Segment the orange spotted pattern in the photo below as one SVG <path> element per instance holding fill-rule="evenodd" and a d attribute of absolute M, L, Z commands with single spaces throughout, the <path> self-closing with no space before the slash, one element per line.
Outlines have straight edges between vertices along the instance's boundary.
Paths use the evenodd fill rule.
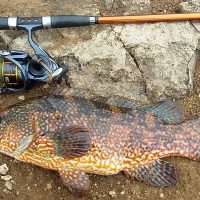
<path fill-rule="evenodd" d="M 200 160 L 200 149 L 199 145 L 200 141 L 200 120 L 195 120 L 186 122 L 181 125 L 168 125 L 164 124 L 158 119 L 148 114 L 138 111 L 134 111 L 126 113 L 114 113 L 110 111 L 96 108 L 94 105 L 81 99 L 65 99 L 61 97 L 48 97 L 19 105 L 9 109 L 7 115 L 1 120 L 0 127 L 0 150 L 1 152 L 14 157 L 19 160 L 30 163 L 53 170 L 60 171 L 67 169 L 73 169 L 96 174 L 106 175 L 115 174 L 121 171 L 129 169 L 136 169 L 153 161 L 163 157 L 174 156 L 181 156 L 196 160 Z M 55 149 L 55 142 L 50 133 L 57 132 L 71 126 L 79 126 L 86 127 L 89 131 L 91 139 L 91 146 L 89 151 L 81 157 L 73 158 L 68 158 L 58 155 Z"/>

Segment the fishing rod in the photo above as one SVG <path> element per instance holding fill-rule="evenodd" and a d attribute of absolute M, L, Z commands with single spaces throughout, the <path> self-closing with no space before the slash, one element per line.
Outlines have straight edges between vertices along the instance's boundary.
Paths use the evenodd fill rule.
<path fill-rule="evenodd" d="M 109 17 L 97 16 L 64 15 L 60 16 L 53 16 L 31 17 L 0 17 L 0 30 L 26 30 L 28 33 L 28 40 L 30 45 L 33 49 L 35 53 L 32 57 L 27 53 L 23 51 L 16 51 L 0 50 L 0 92 L 1 94 L 9 92 L 13 92 L 22 91 L 28 88 L 32 84 L 36 82 L 46 82 L 56 80 L 67 72 L 67 65 L 58 65 L 53 59 L 46 51 L 33 41 L 32 36 L 33 31 L 42 29 L 57 28 L 78 27 L 83 26 L 99 24 L 115 24 L 138 23 L 168 22 L 175 21 L 181 21 L 200 20 L 200 13 L 189 13 L 187 14 L 176 14 L 154 15 L 132 16 L 113 16 Z"/>

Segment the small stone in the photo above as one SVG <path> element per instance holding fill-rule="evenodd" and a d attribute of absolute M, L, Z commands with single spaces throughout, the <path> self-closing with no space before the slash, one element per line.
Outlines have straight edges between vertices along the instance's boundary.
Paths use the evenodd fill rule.
<path fill-rule="evenodd" d="M 25 100 L 25 96 L 23 95 L 22 95 L 17 98 L 20 100 Z"/>
<path fill-rule="evenodd" d="M 5 189 L 2 191 L 7 194 L 9 194 L 9 190 Z"/>
<path fill-rule="evenodd" d="M 5 181 L 10 181 L 12 178 L 12 176 L 8 175 L 4 175 L 6 176 L 1 176 L 1 179 Z"/>
<path fill-rule="evenodd" d="M 21 193 L 18 191 L 17 190 L 16 195 L 19 195 Z"/>
<path fill-rule="evenodd" d="M 47 84 L 43 85 L 43 87 L 44 89 L 48 89 L 49 88 L 49 84 Z"/>
<path fill-rule="evenodd" d="M 9 190 L 12 190 L 12 183 L 8 181 L 5 183 L 5 187 Z"/>
<path fill-rule="evenodd" d="M 98 184 L 96 183 L 93 185 L 97 188 L 98 188 Z"/>
<path fill-rule="evenodd" d="M 50 190 L 52 189 L 52 187 L 51 183 L 47 183 L 47 189 Z"/>
<path fill-rule="evenodd" d="M 164 198 L 164 194 L 162 192 L 160 195 L 161 198 Z"/>
<path fill-rule="evenodd" d="M 114 191 L 109 191 L 109 194 L 112 198 L 116 198 L 117 196 L 116 192 Z"/>
<path fill-rule="evenodd" d="M 1 175 L 5 175 L 9 170 L 9 169 L 6 164 L 4 164 L 0 166 L 0 173 Z"/>
<path fill-rule="evenodd" d="M 123 191 L 119 194 L 124 195 L 125 193 L 125 191 Z"/>

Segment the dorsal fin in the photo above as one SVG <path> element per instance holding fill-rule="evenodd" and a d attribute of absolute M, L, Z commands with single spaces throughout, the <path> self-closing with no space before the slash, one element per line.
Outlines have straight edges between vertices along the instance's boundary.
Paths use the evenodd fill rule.
<path fill-rule="evenodd" d="M 76 89 L 72 89 L 68 87 L 58 86 L 56 90 L 51 93 L 51 95 L 56 96 L 62 96 L 68 98 L 73 97 L 86 99 L 88 92 L 84 90 Z"/>
<path fill-rule="evenodd" d="M 142 112 L 146 112 L 150 113 L 154 116 L 159 118 L 166 124 L 177 124 L 182 123 L 185 119 L 184 115 L 181 109 L 176 102 L 174 102 L 168 99 L 161 101 L 155 105 L 154 106 L 140 105 L 126 98 L 121 97 L 117 96 L 109 98 L 100 96 L 97 96 L 87 91 L 75 90 L 69 90 L 66 88 L 61 87 L 56 90 L 54 94 L 57 95 L 62 95 L 68 97 L 74 97 L 83 99 L 87 99 L 90 102 L 96 107 L 101 109 L 105 109 L 114 112 L 129 112 L 132 110 L 138 110 Z"/>
<path fill-rule="evenodd" d="M 144 112 L 148 112 L 152 114 L 152 115 L 161 119 L 164 123 L 169 124 L 178 124 L 184 122 L 185 118 L 183 112 L 176 102 L 170 101 L 172 100 L 166 99 L 168 100 L 161 101 L 157 104 L 151 107 L 141 108 L 140 110 Z"/>
<path fill-rule="evenodd" d="M 98 96 L 88 91 L 77 89 L 68 89 L 70 88 L 59 86 L 52 94 L 52 95 L 57 96 L 62 96 L 66 98 L 73 98 L 73 97 L 77 99 L 87 100 L 87 102 L 92 104 L 96 107 L 102 109 L 111 110 L 109 111 L 118 112 L 118 111 L 125 112 L 130 111 L 130 110 L 139 108 L 140 106 L 132 101 L 125 98 L 124 98 L 117 96 L 109 98 L 109 97 Z"/>

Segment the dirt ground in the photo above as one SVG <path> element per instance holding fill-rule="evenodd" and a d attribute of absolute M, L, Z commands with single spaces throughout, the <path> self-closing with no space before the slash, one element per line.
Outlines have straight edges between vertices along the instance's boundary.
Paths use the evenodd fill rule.
<path fill-rule="evenodd" d="M 118 200 L 124 199 L 141 200 L 157 200 L 161 199 L 174 200 L 200 200 L 200 166 L 198 162 L 188 160 L 181 158 L 169 158 L 167 160 L 175 165 L 179 172 L 179 181 L 175 187 L 162 189 L 163 188 L 155 188 L 140 182 L 128 179 L 124 174 L 120 174 L 106 177 L 102 176 L 91 175 L 90 177 L 92 185 L 91 191 L 87 194 L 89 195 L 83 199 L 90 199 L 95 200 L 100 199 L 105 200 L 114 198 Z M 9 172 L 7 174 L 11 175 L 14 182 L 13 187 L 11 191 L 6 190 L 5 183 L 4 181 L 0 179 L 0 199 L 11 200 L 26 200 L 24 199 L 33 200 L 72 200 L 76 198 L 67 191 L 60 180 L 58 174 L 55 172 L 43 169 L 39 167 L 19 162 L 7 156 L 0 154 L 0 164 L 6 163 L 9 168 Z M 184 110 L 188 119 L 200 116 L 200 55 L 196 67 L 194 93 L 187 97 L 178 101 Z M 152 0 L 152 13 L 157 13 L 166 11 L 169 12 L 180 12 L 179 0 Z M 20 94 L 17 96 L 9 95 L 1 97 L 0 106 L 3 107 L 9 104 L 15 103 L 19 96 L 24 94 Z M 46 94 L 49 92 L 49 88 L 40 87 L 40 88 L 25 93 L 26 98 L 34 96 L 38 96 Z M 55 86 L 50 89 L 52 90 L 57 86 Z"/>

